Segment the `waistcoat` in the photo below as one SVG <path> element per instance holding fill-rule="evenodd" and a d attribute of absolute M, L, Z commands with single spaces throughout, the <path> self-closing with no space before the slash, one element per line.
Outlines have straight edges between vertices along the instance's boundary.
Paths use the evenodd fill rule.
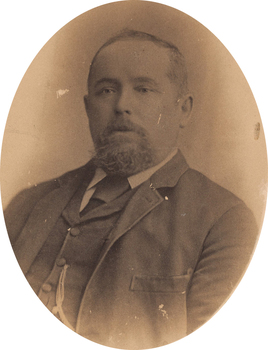
<path fill-rule="evenodd" d="M 31 266 L 26 277 L 31 286 L 44 304 L 70 328 L 75 328 L 81 300 L 88 281 L 93 271 L 100 252 L 106 238 L 116 223 L 128 201 L 135 191 L 132 190 L 125 193 L 111 202 L 100 206 L 80 217 L 79 210 L 82 197 L 87 186 L 85 181 L 77 191 L 63 211 Z M 64 313 L 64 319 L 58 315 L 58 309 L 56 306 L 56 294 L 60 292 L 62 301 L 62 309 Z"/>

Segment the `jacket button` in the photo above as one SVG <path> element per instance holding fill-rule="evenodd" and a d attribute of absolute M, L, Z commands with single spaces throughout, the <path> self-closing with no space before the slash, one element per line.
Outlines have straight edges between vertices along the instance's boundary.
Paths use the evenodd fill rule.
<path fill-rule="evenodd" d="M 76 227 L 72 228 L 71 227 L 70 234 L 74 237 L 75 237 L 79 235 L 80 234 L 80 230 Z"/>
<path fill-rule="evenodd" d="M 42 290 L 47 293 L 51 292 L 52 288 L 52 286 L 50 284 L 47 283 L 43 284 L 42 289 Z"/>
<path fill-rule="evenodd" d="M 66 264 L 66 259 L 64 258 L 59 258 L 56 262 L 57 266 L 62 267 Z"/>

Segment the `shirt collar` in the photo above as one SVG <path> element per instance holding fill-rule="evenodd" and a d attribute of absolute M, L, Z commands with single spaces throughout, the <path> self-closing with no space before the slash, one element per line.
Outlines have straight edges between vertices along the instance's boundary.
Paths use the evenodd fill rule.
<path fill-rule="evenodd" d="M 164 160 L 155 166 L 145 170 L 137 174 L 128 177 L 128 181 L 132 189 L 138 186 L 150 178 L 155 172 L 161 168 L 168 162 L 177 154 L 178 150 L 179 149 L 176 149 L 168 155 Z"/>
<path fill-rule="evenodd" d="M 91 189 L 93 187 L 104 178 L 107 176 L 107 175 L 103 169 L 99 168 L 97 168 L 93 177 L 93 178 L 89 184 L 87 188 L 87 190 Z"/>
<path fill-rule="evenodd" d="M 179 149 L 176 149 L 168 155 L 164 160 L 155 166 L 154 166 L 139 173 L 128 177 L 128 181 L 130 185 L 131 188 L 133 189 L 137 187 L 144 182 L 150 178 L 155 172 L 161 168 L 168 162 L 177 154 L 178 150 Z M 103 169 L 99 168 L 97 168 L 95 172 L 95 174 L 89 185 L 86 190 L 88 190 L 92 188 L 99 182 L 104 178 L 107 176 L 107 175 Z"/>

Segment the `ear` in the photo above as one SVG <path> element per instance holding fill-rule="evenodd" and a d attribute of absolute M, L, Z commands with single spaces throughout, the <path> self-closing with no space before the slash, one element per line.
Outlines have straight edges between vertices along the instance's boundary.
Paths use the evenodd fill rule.
<path fill-rule="evenodd" d="M 179 114 L 180 118 L 179 122 L 180 128 L 184 128 L 187 124 L 190 118 L 193 106 L 193 98 L 192 94 L 189 93 L 178 99 L 177 104 L 178 102 Z"/>
<path fill-rule="evenodd" d="M 85 95 L 84 98 L 85 109 L 88 117 L 89 119 L 89 96 L 87 95 Z"/>

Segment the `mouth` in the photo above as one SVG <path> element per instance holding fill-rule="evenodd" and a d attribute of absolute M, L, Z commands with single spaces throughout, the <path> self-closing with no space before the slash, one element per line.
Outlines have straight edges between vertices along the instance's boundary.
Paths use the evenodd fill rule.
<path fill-rule="evenodd" d="M 118 133 L 135 133 L 135 131 L 131 130 L 115 130 L 111 133 L 113 134 Z"/>
<path fill-rule="evenodd" d="M 136 131 L 130 130 L 114 130 L 110 135 L 110 136 L 115 137 L 121 137 L 119 136 L 135 139 L 139 138 L 140 136 Z"/>

